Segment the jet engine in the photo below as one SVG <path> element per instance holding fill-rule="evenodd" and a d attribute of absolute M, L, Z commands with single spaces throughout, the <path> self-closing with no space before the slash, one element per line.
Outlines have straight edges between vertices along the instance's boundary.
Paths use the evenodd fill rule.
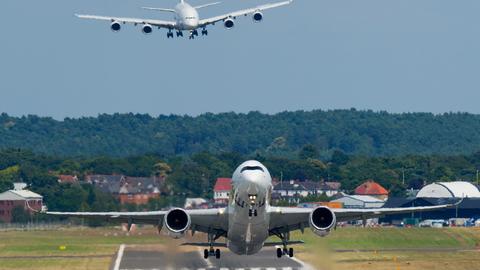
<path fill-rule="evenodd" d="M 144 26 L 143 24 L 142 31 L 145 34 L 151 34 L 153 30 L 153 27 L 149 24 L 145 24 Z"/>
<path fill-rule="evenodd" d="M 165 216 L 164 219 L 164 223 L 169 235 L 173 238 L 177 239 L 183 237 L 187 231 L 190 227 L 191 223 L 191 219 L 189 215 L 185 210 L 178 208 L 170 210 Z"/>
<path fill-rule="evenodd" d="M 229 18 L 225 20 L 224 23 L 224 27 L 228 29 L 232 29 L 233 28 L 235 24 L 233 20 Z"/>
<path fill-rule="evenodd" d="M 313 232 L 319 236 L 323 237 L 328 235 L 330 231 L 336 224 L 336 217 L 334 212 L 327 207 L 321 206 L 315 209 L 311 212 L 309 220 L 310 226 Z"/>
<path fill-rule="evenodd" d="M 112 23 L 110 27 L 113 32 L 117 32 L 121 30 L 121 24 L 119 22 L 116 21 L 112 22 Z"/>
<path fill-rule="evenodd" d="M 263 14 L 260 12 L 258 11 L 254 13 L 253 16 L 253 21 L 258 23 L 259 21 L 260 23 L 263 19 Z"/>

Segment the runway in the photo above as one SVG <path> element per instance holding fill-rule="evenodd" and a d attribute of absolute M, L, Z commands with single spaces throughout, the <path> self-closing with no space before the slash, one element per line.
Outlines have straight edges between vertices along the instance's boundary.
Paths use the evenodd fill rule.
<path fill-rule="evenodd" d="M 312 270 L 312 268 L 297 259 L 292 259 L 287 257 L 277 258 L 274 249 L 271 248 L 262 250 L 260 253 L 250 256 L 239 256 L 231 253 L 227 250 L 222 250 L 222 257 L 218 260 L 214 258 L 203 259 L 203 250 L 195 248 L 183 248 L 173 247 L 177 250 L 170 250 L 165 247 L 153 247 L 147 248 L 139 246 L 123 246 L 120 249 L 111 268 L 113 270 L 172 270 L 176 269 L 183 270 L 296 270 L 305 269 Z"/>

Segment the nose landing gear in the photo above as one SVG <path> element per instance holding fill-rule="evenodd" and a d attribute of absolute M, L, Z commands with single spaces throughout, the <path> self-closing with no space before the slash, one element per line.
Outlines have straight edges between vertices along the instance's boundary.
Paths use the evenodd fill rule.
<path fill-rule="evenodd" d="M 197 30 L 191 30 L 190 32 L 189 39 L 194 39 L 196 35 L 198 38 L 198 34 L 199 35 Z"/>

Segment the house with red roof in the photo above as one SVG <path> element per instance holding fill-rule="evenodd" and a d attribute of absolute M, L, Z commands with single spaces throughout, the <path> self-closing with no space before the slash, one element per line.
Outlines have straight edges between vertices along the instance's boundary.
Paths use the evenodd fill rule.
<path fill-rule="evenodd" d="M 75 175 L 59 175 L 58 178 L 58 183 L 63 184 L 74 184 L 78 183 L 78 177 Z"/>
<path fill-rule="evenodd" d="M 214 187 L 214 200 L 216 204 L 224 204 L 222 205 L 228 204 L 230 193 L 232 189 L 232 182 L 231 178 L 217 178 L 216 183 Z"/>
<path fill-rule="evenodd" d="M 355 189 L 355 195 L 366 195 L 374 197 L 379 199 L 384 200 L 388 198 L 389 192 L 382 186 L 373 180 L 369 179 L 360 185 Z"/>

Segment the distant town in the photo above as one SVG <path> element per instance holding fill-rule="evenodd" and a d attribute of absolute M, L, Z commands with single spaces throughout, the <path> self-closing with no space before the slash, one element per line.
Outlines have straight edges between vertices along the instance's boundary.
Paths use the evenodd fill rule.
<path fill-rule="evenodd" d="M 430 183 L 418 190 L 406 190 L 409 196 L 405 198 L 389 197 L 389 191 L 374 180 L 368 179 L 357 187 L 352 194 L 347 194 L 342 188 L 341 183 L 337 181 L 283 180 L 275 179 L 271 199 L 273 205 L 286 205 L 312 208 L 321 205 L 325 205 L 331 208 L 352 208 L 367 209 L 387 207 L 391 208 L 400 207 L 438 205 L 463 200 L 456 209 L 447 209 L 440 211 L 426 212 L 414 215 L 408 214 L 392 216 L 387 218 L 363 221 L 364 225 L 373 225 L 384 224 L 404 226 L 456 226 L 480 226 L 480 190 L 478 186 L 469 182 L 462 181 Z M 57 182 L 62 185 L 91 185 L 103 192 L 111 195 L 118 200 L 119 205 L 146 205 L 151 199 L 158 199 L 162 196 L 169 196 L 164 192 L 167 190 L 165 177 L 133 177 L 122 175 L 110 175 L 92 174 L 80 179 L 75 175 L 59 175 Z M 13 189 L 0 194 L 0 221 L 7 223 L 12 222 L 15 212 L 21 210 L 31 216 L 48 207 L 43 201 L 43 196 L 29 190 L 25 183 L 15 183 Z M 225 207 L 228 203 L 232 187 L 231 178 L 217 178 L 213 190 L 212 198 L 186 198 L 183 207 L 187 209 L 204 209 Z"/>

